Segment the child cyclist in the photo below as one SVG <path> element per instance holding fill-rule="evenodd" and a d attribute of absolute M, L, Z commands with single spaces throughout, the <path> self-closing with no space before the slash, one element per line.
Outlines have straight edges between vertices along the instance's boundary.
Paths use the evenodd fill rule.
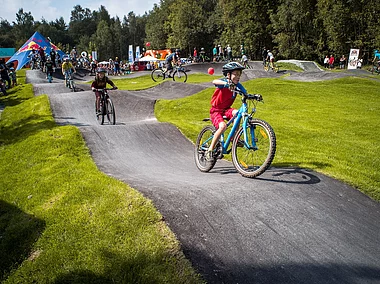
<path fill-rule="evenodd" d="M 113 87 L 113 89 L 117 89 L 117 88 L 113 82 L 104 74 L 106 74 L 106 70 L 103 68 L 99 68 L 96 72 L 95 80 L 92 83 L 91 87 L 96 96 L 96 109 L 97 113 L 100 113 L 100 96 L 101 94 L 100 89 L 102 89 L 106 88 L 107 83 Z"/>
<path fill-rule="evenodd" d="M 206 154 L 206 160 L 212 162 L 215 160 L 214 154 L 214 148 L 220 138 L 222 134 L 227 128 L 226 122 L 224 120 L 223 116 L 226 116 L 229 121 L 232 117 L 236 114 L 238 110 L 231 107 L 235 100 L 237 94 L 232 91 L 238 88 L 241 92 L 245 93 L 247 92 L 243 86 L 239 83 L 242 72 L 245 68 L 240 64 L 236 62 L 229 62 L 223 66 L 222 71 L 225 78 L 221 79 L 215 79 L 212 83 L 217 87 L 213 95 L 211 101 L 210 117 L 212 122 L 216 129 L 214 136 Z"/>

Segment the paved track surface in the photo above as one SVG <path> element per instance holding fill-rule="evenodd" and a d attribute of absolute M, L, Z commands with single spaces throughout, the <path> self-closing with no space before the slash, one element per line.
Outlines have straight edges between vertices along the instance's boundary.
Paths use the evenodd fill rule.
<path fill-rule="evenodd" d="M 49 95 L 54 117 L 59 124 L 72 124 L 79 127 L 98 167 L 104 172 L 131 185 L 152 200 L 180 241 L 185 254 L 208 283 L 380 283 L 380 205 L 353 188 L 323 175 L 303 169 L 283 168 L 272 168 L 257 179 L 242 178 L 228 161 L 219 161 L 210 173 L 202 173 L 196 169 L 193 158 L 193 145 L 171 124 L 159 123 L 155 118 L 153 109 L 156 99 L 184 97 L 198 92 L 208 86 L 179 83 L 167 81 L 156 87 L 143 91 L 112 91 L 111 95 L 116 108 L 117 125 L 98 125 L 94 115 L 94 96 L 87 85 L 80 86 L 83 91 L 69 94 L 57 78 L 52 84 L 45 83 L 40 71 L 27 71 L 28 81 L 34 83 L 36 95 L 45 93 Z M 245 71 L 247 79 L 269 75 L 257 68 Z M 206 72 L 208 65 L 188 65 L 190 72 Z"/>

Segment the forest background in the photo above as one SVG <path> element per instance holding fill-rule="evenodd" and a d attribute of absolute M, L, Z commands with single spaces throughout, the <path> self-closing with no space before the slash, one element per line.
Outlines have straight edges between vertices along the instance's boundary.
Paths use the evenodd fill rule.
<path fill-rule="evenodd" d="M 261 52 L 263 48 L 274 50 L 277 59 L 288 59 L 311 60 L 322 62 L 324 57 L 331 54 L 338 58 L 343 55 L 348 55 L 350 48 L 359 48 L 365 64 L 372 59 L 373 50 L 380 48 L 380 7 L 377 0 L 161 0 L 159 4 L 155 4 L 150 11 L 142 15 L 135 15 L 133 11 L 123 17 L 110 17 L 106 7 L 102 6 L 96 11 L 92 11 L 79 5 L 73 7 L 69 23 L 65 23 L 63 17 L 49 22 L 43 19 L 35 20 L 32 14 L 20 8 L 16 16 L 16 21 L 10 23 L 2 18 L 0 22 L 0 47 L 13 47 L 19 49 L 36 30 L 48 38 L 65 52 L 69 52 L 75 45 L 79 52 L 96 50 L 101 60 L 118 57 L 123 60 L 128 59 L 128 45 L 152 49 L 181 48 L 181 57 L 190 57 L 195 46 L 199 50 L 203 47 L 209 55 L 215 45 L 231 46 L 235 57 L 241 57 L 240 48 L 242 43 L 247 54 L 252 60 L 261 59 Z"/>

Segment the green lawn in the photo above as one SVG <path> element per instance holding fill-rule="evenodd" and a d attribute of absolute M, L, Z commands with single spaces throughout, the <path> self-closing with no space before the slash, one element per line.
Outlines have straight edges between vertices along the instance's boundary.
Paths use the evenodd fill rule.
<path fill-rule="evenodd" d="M 245 88 L 253 93 L 261 93 L 264 98 L 265 104 L 259 104 L 256 116 L 269 122 L 275 130 L 277 138 L 277 151 L 273 165 L 277 167 L 286 166 L 303 167 L 315 170 L 345 182 L 357 188 L 375 200 L 380 200 L 380 132 L 379 124 L 380 118 L 380 82 L 366 79 L 348 77 L 343 79 L 319 82 L 301 82 L 278 79 L 256 79 L 244 83 Z M 174 100 L 160 100 L 156 105 L 155 113 L 159 120 L 173 123 L 190 139 L 194 142 L 198 133 L 205 124 L 201 119 L 209 116 L 210 101 L 214 88 L 210 88 L 190 97 Z M 239 107 L 241 101 L 235 100 L 235 107 Z"/>
<path fill-rule="evenodd" d="M 57 126 L 52 116 L 47 95 L 33 97 L 31 85 L 22 84 L 9 92 L 9 96 L 0 98 L 0 104 L 8 105 L 1 116 L 0 127 L 0 282 L 5 283 L 176 283 L 203 283 L 182 253 L 178 242 L 153 204 L 134 189 L 102 173 L 98 170 L 78 129 L 73 126 Z M 19 76 L 21 82 L 24 73 L 20 71 Z"/>

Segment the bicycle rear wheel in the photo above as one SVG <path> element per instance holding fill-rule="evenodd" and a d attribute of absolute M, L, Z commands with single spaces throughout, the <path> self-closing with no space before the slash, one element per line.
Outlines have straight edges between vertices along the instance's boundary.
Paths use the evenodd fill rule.
<path fill-rule="evenodd" d="M 165 78 L 165 74 L 162 69 L 156 69 L 152 71 L 151 76 L 152 80 L 155 82 L 163 81 Z"/>
<path fill-rule="evenodd" d="M 110 124 L 115 125 L 116 121 L 115 110 L 112 100 L 109 98 L 107 98 L 106 103 L 106 115 L 108 120 Z"/>
<path fill-rule="evenodd" d="M 267 73 L 268 72 L 270 68 L 268 67 L 270 66 L 266 65 L 265 64 L 264 69 Z"/>
<path fill-rule="evenodd" d="M 173 74 L 173 81 L 182 82 L 186 82 L 187 80 L 187 76 L 186 72 L 185 72 L 181 70 L 176 70 Z"/>
<path fill-rule="evenodd" d="M 279 71 L 279 67 L 278 66 L 274 66 L 273 68 L 273 72 L 278 73 Z"/>
<path fill-rule="evenodd" d="M 207 161 L 206 158 L 206 152 L 208 149 L 210 144 L 211 144 L 213 136 L 216 130 L 214 126 L 210 125 L 208 125 L 203 128 L 199 134 L 196 141 L 194 152 L 194 156 L 196 165 L 199 170 L 203 172 L 209 172 L 214 166 L 216 162 L 215 158 L 214 161 Z"/>
<path fill-rule="evenodd" d="M 246 130 L 248 145 L 244 142 L 244 129 L 240 128 L 234 138 L 232 146 L 232 161 L 235 167 L 242 176 L 250 178 L 254 178 L 264 173 L 270 166 L 274 158 L 276 149 L 276 138 L 273 128 L 266 122 L 259 119 L 252 119 L 249 124 Z"/>

